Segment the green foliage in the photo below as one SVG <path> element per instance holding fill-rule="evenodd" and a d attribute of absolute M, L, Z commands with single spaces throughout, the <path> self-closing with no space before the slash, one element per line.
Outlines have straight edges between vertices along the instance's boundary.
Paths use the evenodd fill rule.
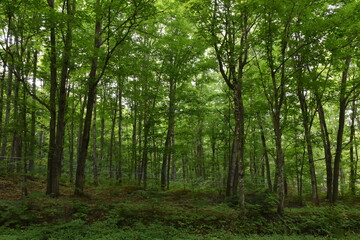
<path fill-rule="evenodd" d="M 0 225 L 12 227 L 18 226 L 28 225 L 32 223 L 38 219 L 37 216 L 34 211 L 30 209 L 29 205 L 25 200 L 21 200 L 13 203 L 12 202 L 4 201 L 0 201 Z"/>

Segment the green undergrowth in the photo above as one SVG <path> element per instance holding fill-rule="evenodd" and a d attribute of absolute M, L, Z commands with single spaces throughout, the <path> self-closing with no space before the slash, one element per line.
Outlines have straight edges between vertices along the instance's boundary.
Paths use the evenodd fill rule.
<path fill-rule="evenodd" d="M 86 197 L 80 198 L 71 196 L 55 198 L 51 198 L 39 193 L 34 193 L 25 198 L 14 201 L 0 201 L 0 239 L 313 239 L 321 237 L 336 238 L 359 239 L 360 229 L 360 210 L 355 202 L 348 204 L 344 203 L 333 206 L 326 205 L 318 207 L 308 206 L 298 208 L 287 208 L 285 216 L 276 215 L 276 197 L 271 193 L 261 190 L 248 193 L 246 206 L 245 210 L 239 209 L 235 199 L 226 199 L 214 193 L 206 191 L 193 191 L 181 189 L 164 192 L 145 190 L 137 187 L 127 186 L 121 188 L 117 187 L 97 189 L 91 194 Z"/>

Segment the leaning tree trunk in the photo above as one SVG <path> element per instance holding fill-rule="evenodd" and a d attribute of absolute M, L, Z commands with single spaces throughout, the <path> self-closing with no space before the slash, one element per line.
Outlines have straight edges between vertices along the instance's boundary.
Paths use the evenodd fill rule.
<path fill-rule="evenodd" d="M 97 16 L 95 27 L 94 52 L 92 57 L 91 68 L 89 76 L 88 85 L 87 100 L 86 109 L 86 113 L 84 121 L 84 126 L 81 138 L 81 142 L 77 162 L 77 166 L 75 186 L 75 195 L 84 195 L 85 175 L 85 167 L 88 148 L 90 136 L 90 131 L 92 115 L 95 99 L 96 101 L 96 90 L 98 82 L 96 76 L 98 65 L 98 55 L 101 44 L 101 31 L 102 29 L 99 17 Z M 100 5 L 99 0 L 97 0 L 97 5 Z"/>

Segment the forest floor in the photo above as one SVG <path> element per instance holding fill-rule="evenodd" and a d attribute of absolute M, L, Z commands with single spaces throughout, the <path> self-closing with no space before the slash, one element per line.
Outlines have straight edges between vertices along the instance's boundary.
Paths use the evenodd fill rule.
<path fill-rule="evenodd" d="M 0 240 L 5 239 L 178 239 L 307 239 L 330 238 L 360 239 L 360 199 L 344 199 L 334 207 L 325 203 L 319 207 L 315 207 L 310 204 L 300 206 L 294 202 L 288 202 L 285 216 L 276 215 L 276 195 L 263 190 L 259 190 L 247 193 L 247 202 L 245 210 L 240 210 L 233 200 L 224 198 L 218 192 L 202 189 L 192 190 L 181 188 L 167 191 L 145 190 L 137 186 L 118 186 L 88 187 L 84 197 L 73 196 L 73 190 L 70 184 L 61 184 L 60 189 L 62 195 L 56 199 L 45 195 L 46 180 L 38 177 L 29 177 L 26 186 L 29 193 L 27 197 L 22 197 L 24 187 L 23 178 L 19 176 L 0 176 Z"/>

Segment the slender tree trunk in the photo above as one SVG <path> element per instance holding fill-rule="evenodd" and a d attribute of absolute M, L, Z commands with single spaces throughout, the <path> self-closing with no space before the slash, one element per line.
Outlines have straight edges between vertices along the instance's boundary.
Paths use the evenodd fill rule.
<path fill-rule="evenodd" d="M 123 116 L 122 113 L 122 91 L 120 88 L 118 93 L 119 97 L 119 112 L 118 131 L 118 152 L 119 150 L 118 159 L 117 172 L 116 179 L 118 180 L 119 184 L 122 184 L 123 178 L 123 152 L 122 154 L 123 149 L 123 145 L 122 134 L 123 136 L 122 129 Z"/>
<path fill-rule="evenodd" d="M 7 63 L 5 62 L 3 62 L 3 71 L 0 80 L 0 139 L 3 139 L 4 132 L 3 131 L 3 119 L 4 101 L 4 94 L 5 84 L 5 80 L 7 69 Z M 0 146 L 0 151 L 1 149 L 1 144 Z M 5 155 L 0 155 L 3 156 Z"/>
<path fill-rule="evenodd" d="M 234 139 L 233 142 L 231 150 L 231 153 L 229 158 L 228 175 L 227 181 L 226 196 L 230 197 L 231 196 L 235 195 L 234 190 L 234 184 L 235 166 L 235 151 L 237 143 L 236 139 Z"/>
<path fill-rule="evenodd" d="M 350 129 L 350 173 L 349 186 L 351 195 L 355 196 L 356 194 L 356 178 L 357 180 L 356 171 L 357 165 L 355 160 L 354 147 L 356 147 L 355 140 L 355 118 L 357 111 L 356 107 L 356 103 L 355 98 L 352 102 L 351 124 Z"/>
<path fill-rule="evenodd" d="M 6 104 L 5 115 L 5 119 L 3 127 L 3 132 L 1 150 L 1 156 L 5 156 L 7 155 L 8 135 L 7 133 L 9 129 L 10 118 L 11 112 L 11 102 L 13 87 L 13 71 L 12 66 L 13 65 L 9 64 L 8 71 L 6 97 Z"/>
<path fill-rule="evenodd" d="M 263 150 L 263 157 L 265 161 L 266 176 L 267 182 L 267 186 L 270 191 L 272 191 L 271 174 L 270 169 L 270 165 L 269 161 L 267 148 L 265 135 L 263 127 L 261 122 L 260 122 L 261 138 Z"/>
<path fill-rule="evenodd" d="M 144 124 L 144 135 L 143 140 L 144 138 L 143 148 L 141 165 L 140 170 L 139 181 L 139 186 L 143 180 L 143 185 L 145 189 L 147 186 L 147 173 L 148 155 L 148 139 L 151 123 L 150 124 L 150 119 L 146 118 L 145 117 Z"/>
<path fill-rule="evenodd" d="M 136 181 L 137 171 L 137 167 L 136 163 L 137 157 L 137 120 L 137 102 L 136 104 L 134 101 L 132 111 L 133 109 L 133 115 L 132 134 L 132 149 L 131 147 L 132 152 L 131 171 L 134 171 L 134 176 Z"/>
<path fill-rule="evenodd" d="M 99 175 L 98 171 L 97 154 L 97 120 L 97 112 L 96 101 L 94 104 L 93 116 L 92 137 L 92 141 L 93 145 L 92 154 L 93 174 L 93 182 L 95 186 L 98 186 L 99 182 L 98 175 Z"/>
<path fill-rule="evenodd" d="M 34 171 L 34 169 L 36 153 L 35 148 L 36 150 L 36 135 L 35 137 L 36 131 L 36 103 L 34 98 L 32 101 L 31 119 L 31 123 L 30 138 L 31 140 L 29 148 L 33 151 L 30 152 L 29 159 L 29 164 L 28 168 L 30 172 L 30 173 Z M 38 53 L 35 49 L 34 53 L 33 66 L 32 90 L 33 94 L 37 93 L 36 92 L 36 87 L 37 67 L 37 62 L 38 60 L 37 55 Z"/>
<path fill-rule="evenodd" d="M 332 165 L 332 160 L 331 145 L 329 135 L 325 118 L 325 116 L 322 103 L 320 98 L 317 93 L 317 102 L 318 112 L 321 130 L 321 136 L 323 144 L 325 158 L 326 168 L 326 174 L 327 196 L 326 198 L 331 201 L 332 195 L 332 184 L 333 180 Z"/>
<path fill-rule="evenodd" d="M 23 91 L 22 108 L 21 113 L 22 111 L 22 124 L 23 134 L 22 139 L 24 139 L 23 144 L 20 145 L 23 146 L 22 158 L 23 168 L 23 175 L 22 194 L 23 196 L 27 196 L 28 194 L 27 180 L 28 176 L 28 156 L 30 155 L 28 151 L 28 147 L 29 143 L 26 141 L 28 133 L 28 128 L 26 118 L 27 108 L 27 104 L 26 93 L 27 92 Z"/>
<path fill-rule="evenodd" d="M 114 178 L 114 166 L 113 162 L 114 150 L 115 132 L 116 121 L 117 113 L 117 108 L 115 107 L 112 118 L 111 132 L 110 141 L 109 158 L 109 169 L 110 173 L 109 175 L 110 179 Z M 117 105 L 117 97 L 116 99 L 115 106 Z"/>
<path fill-rule="evenodd" d="M 15 159 L 21 159 L 22 151 L 21 152 L 22 144 L 22 140 L 19 131 L 23 127 L 21 121 L 22 117 L 20 116 L 19 109 L 19 104 L 20 79 L 16 78 L 15 80 L 14 91 L 13 111 L 14 123 L 14 127 L 12 139 L 11 150 L 11 157 Z M 9 172 L 14 172 L 15 170 L 20 173 L 21 165 L 21 161 L 17 160 L 13 162 L 11 162 L 11 163 L 8 167 Z M 20 69 L 17 69 L 17 72 L 20 72 Z"/>
<path fill-rule="evenodd" d="M 105 161 L 105 127 L 104 109 L 102 109 L 102 112 L 100 122 L 101 127 L 100 134 L 100 154 L 98 164 L 98 168 L 103 169 L 103 164 Z"/>
<path fill-rule="evenodd" d="M 301 108 L 302 116 L 302 121 L 303 125 L 306 144 L 308 157 L 309 166 L 311 182 L 312 192 L 312 200 L 314 204 L 315 205 L 319 205 L 319 201 L 317 184 L 316 177 L 314 161 L 313 155 L 313 151 L 311 139 L 311 125 L 309 117 L 309 113 L 306 101 L 303 87 L 298 82 L 298 88 L 297 93 Z"/>
<path fill-rule="evenodd" d="M 339 189 L 339 182 L 340 166 L 342 150 L 343 136 L 345 121 L 345 115 L 347 98 L 345 97 L 346 91 L 347 77 L 350 64 L 351 58 L 349 55 L 346 59 L 345 64 L 345 68 L 342 74 L 341 84 L 340 89 L 340 95 L 339 104 L 340 102 L 339 118 L 337 138 L 336 152 L 334 160 L 334 164 L 333 185 L 333 193 L 331 201 L 333 203 L 335 203 L 338 197 Z"/>
<path fill-rule="evenodd" d="M 75 137 L 74 128 L 74 121 L 75 109 L 75 105 L 73 102 L 72 106 L 71 117 L 70 127 L 69 140 L 69 167 L 70 183 L 73 183 L 74 181 L 74 141 Z"/>
<path fill-rule="evenodd" d="M 169 167 L 169 163 L 172 153 L 172 136 L 174 135 L 175 119 L 175 98 L 176 84 L 176 80 L 174 79 L 170 79 L 169 100 L 168 116 L 167 133 L 166 137 L 165 142 L 161 172 L 161 190 L 165 190 L 169 188 L 169 184 L 167 179 L 169 178 L 168 170 L 170 166 Z"/>

